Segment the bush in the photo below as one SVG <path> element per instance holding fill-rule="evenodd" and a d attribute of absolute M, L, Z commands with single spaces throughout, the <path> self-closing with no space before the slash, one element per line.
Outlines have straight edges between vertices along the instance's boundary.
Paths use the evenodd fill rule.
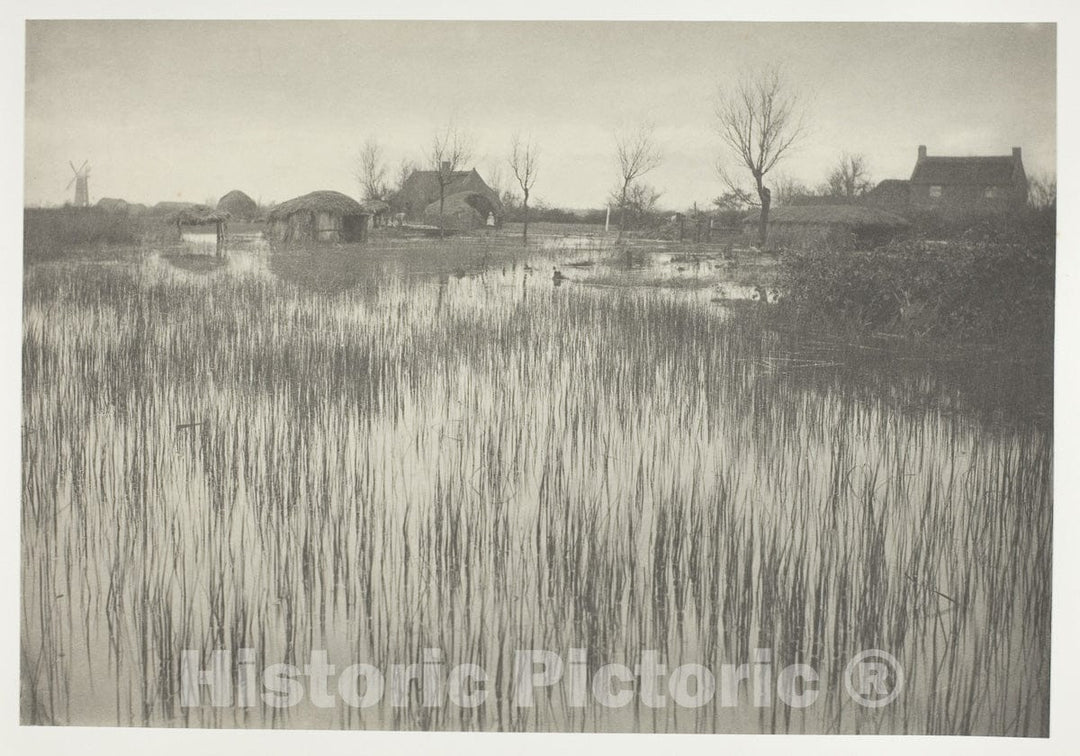
<path fill-rule="evenodd" d="M 121 247 L 129 247 L 150 242 L 176 241 L 176 231 L 174 227 L 153 216 L 132 214 L 127 212 L 106 210 L 101 208 L 64 206 L 56 208 L 25 208 L 24 213 L 24 260 L 45 260 L 60 257 L 74 250 L 90 251 Z"/>
<path fill-rule="evenodd" d="M 848 250 L 856 248 L 857 242 L 855 235 L 837 226 L 824 226 L 813 228 L 777 224 L 770 227 L 765 250 L 782 253 L 786 250 L 818 251 L 827 250 Z M 749 235 L 756 245 L 758 238 L 757 225 Z"/>
<path fill-rule="evenodd" d="M 135 243 L 136 233 L 131 219 L 127 213 L 110 212 L 95 208 L 63 207 L 59 208 L 29 208 L 24 211 L 24 255 L 28 257 L 51 257 L 73 247 L 99 246 L 109 244 Z"/>
<path fill-rule="evenodd" d="M 1011 212 L 997 215 L 975 214 L 955 216 L 931 212 L 910 211 L 905 215 L 911 223 L 914 234 L 923 238 L 939 240 L 970 240 L 974 238 L 991 239 L 1015 239 L 1045 236 L 1052 233 L 1056 224 L 1056 208 L 1052 205 L 1044 208 L 1023 207 Z"/>
<path fill-rule="evenodd" d="M 784 310 L 799 318 L 838 322 L 861 329 L 911 335 L 999 340 L 1026 339 L 1048 344 L 1052 342 L 1053 326 L 1055 247 L 1052 229 L 1037 225 L 1013 225 L 1007 229 L 980 227 L 949 241 L 914 239 L 899 241 L 869 251 L 822 245 L 785 250 L 780 260 Z"/>

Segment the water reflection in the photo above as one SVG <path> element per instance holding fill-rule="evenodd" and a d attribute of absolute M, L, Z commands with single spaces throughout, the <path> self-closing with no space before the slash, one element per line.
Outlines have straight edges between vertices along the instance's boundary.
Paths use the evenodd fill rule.
<path fill-rule="evenodd" d="M 687 731 L 1046 733 L 1051 437 L 1008 393 L 1049 394 L 1007 362 L 940 362 L 882 345 L 856 345 L 780 332 L 729 314 L 748 302 L 710 302 L 719 285 L 739 287 L 714 260 L 695 266 L 656 255 L 632 271 L 603 251 L 340 247 L 281 251 L 256 244 L 232 251 L 214 275 L 194 274 L 170 260 L 150 258 L 133 268 L 30 268 L 24 298 L 23 721 L 99 724 Z M 486 705 L 472 709 L 411 705 L 320 708 L 307 699 L 293 708 L 179 707 L 177 649 L 195 649 L 203 664 L 220 648 L 258 648 L 259 663 L 306 663 L 313 649 L 325 649 L 334 665 L 416 663 L 427 648 L 439 648 L 448 667 L 475 662 L 493 676 Z M 656 649 L 671 667 L 696 662 L 714 670 L 768 647 L 777 665 L 808 662 L 821 674 L 822 701 L 808 711 L 744 705 L 577 707 L 555 686 L 530 711 L 513 706 L 508 680 L 516 649 L 586 649 L 588 671 Z M 888 648 L 908 666 L 910 688 L 887 711 L 863 711 L 843 697 L 845 661 L 862 648 Z M 980 406 L 1017 406 L 1015 416 L 980 412 Z"/>

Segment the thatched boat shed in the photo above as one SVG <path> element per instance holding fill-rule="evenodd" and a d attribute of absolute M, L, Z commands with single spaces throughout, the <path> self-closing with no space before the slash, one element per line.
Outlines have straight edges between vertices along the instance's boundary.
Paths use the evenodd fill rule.
<path fill-rule="evenodd" d="M 327 190 L 313 192 L 284 202 L 272 208 L 268 216 L 268 234 L 272 239 L 283 242 L 311 241 L 320 242 L 360 242 L 366 240 L 370 213 L 366 212 L 357 201 L 339 192 Z"/>
<path fill-rule="evenodd" d="M 255 219 L 259 213 L 258 205 L 249 195 L 239 190 L 232 190 L 223 196 L 217 203 L 217 210 L 229 213 L 233 219 L 250 220 Z"/>
<path fill-rule="evenodd" d="M 884 243 L 906 230 L 910 224 L 905 218 L 878 208 L 855 205 L 800 205 L 776 207 L 770 210 L 768 220 L 768 231 L 770 238 L 776 233 L 781 237 L 810 236 L 821 237 L 842 235 L 854 240 L 858 245 L 870 245 Z M 760 212 L 754 212 L 743 221 L 744 232 L 751 235 L 757 235 Z"/>
<path fill-rule="evenodd" d="M 213 225 L 216 229 L 217 239 L 219 244 L 224 241 L 226 224 L 230 218 L 229 213 L 215 209 L 205 205 L 193 205 L 183 208 L 166 216 L 166 222 L 177 227 L 178 234 L 182 235 L 182 226 L 206 226 Z"/>

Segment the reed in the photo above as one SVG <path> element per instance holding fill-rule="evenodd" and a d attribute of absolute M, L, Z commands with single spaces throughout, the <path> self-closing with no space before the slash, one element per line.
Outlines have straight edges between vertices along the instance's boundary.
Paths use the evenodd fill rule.
<path fill-rule="evenodd" d="M 459 278 L 447 257 L 366 272 L 349 286 L 314 285 L 287 262 L 196 276 L 152 256 L 126 266 L 28 267 L 24 294 L 22 718 L 24 723 L 380 728 L 1046 734 L 1048 726 L 1052 438 L 1037 422 L 991 422 L 962 406 L 925 371 L 877 386 L 834 367 L 851 359 L 790 342 L 707 301 L 650 289 L 542 285 L 522 270 L 534 258 L 494 246 Z M 181 708 L 178 701 L 180 650 L 256 647 L 262 663 L 305 663 L 311 649 L 326 649 L 336 665 L 418 663 L 426 648 L 440 648 L 447 665 L 475 663 L 489 672 L 488 699 L 481 708 L 423 707 L 415 685 L 408 706 L 332 707 Z M 702 709 L 573 707 L 560 687 L 543 692 L 535 709 L 517 709 L 510 701 L 514 650 L 587 648 L 590 669 L 656 649 L 669 666 L 746 661 L 754 648 L 771 648 L 776 669 L 800 660 L 820 671 L 822 698 L 807 710 L 712 703 Z M 846 699 L 841 675 L 847 659 L 864 648 L 885 648 L 904 662 L 908 679 L 904 695 L 885 710 L 862 709 Z"/>

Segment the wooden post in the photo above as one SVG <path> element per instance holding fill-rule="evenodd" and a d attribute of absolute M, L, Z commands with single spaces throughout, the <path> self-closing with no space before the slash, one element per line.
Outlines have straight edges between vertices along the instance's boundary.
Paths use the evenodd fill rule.
<path fill-rule="evenodd" d="M 216 220 L 216 254 L 219 258 L 223 254 L 225 237 L 224 222 L 221 220 Z"/>

